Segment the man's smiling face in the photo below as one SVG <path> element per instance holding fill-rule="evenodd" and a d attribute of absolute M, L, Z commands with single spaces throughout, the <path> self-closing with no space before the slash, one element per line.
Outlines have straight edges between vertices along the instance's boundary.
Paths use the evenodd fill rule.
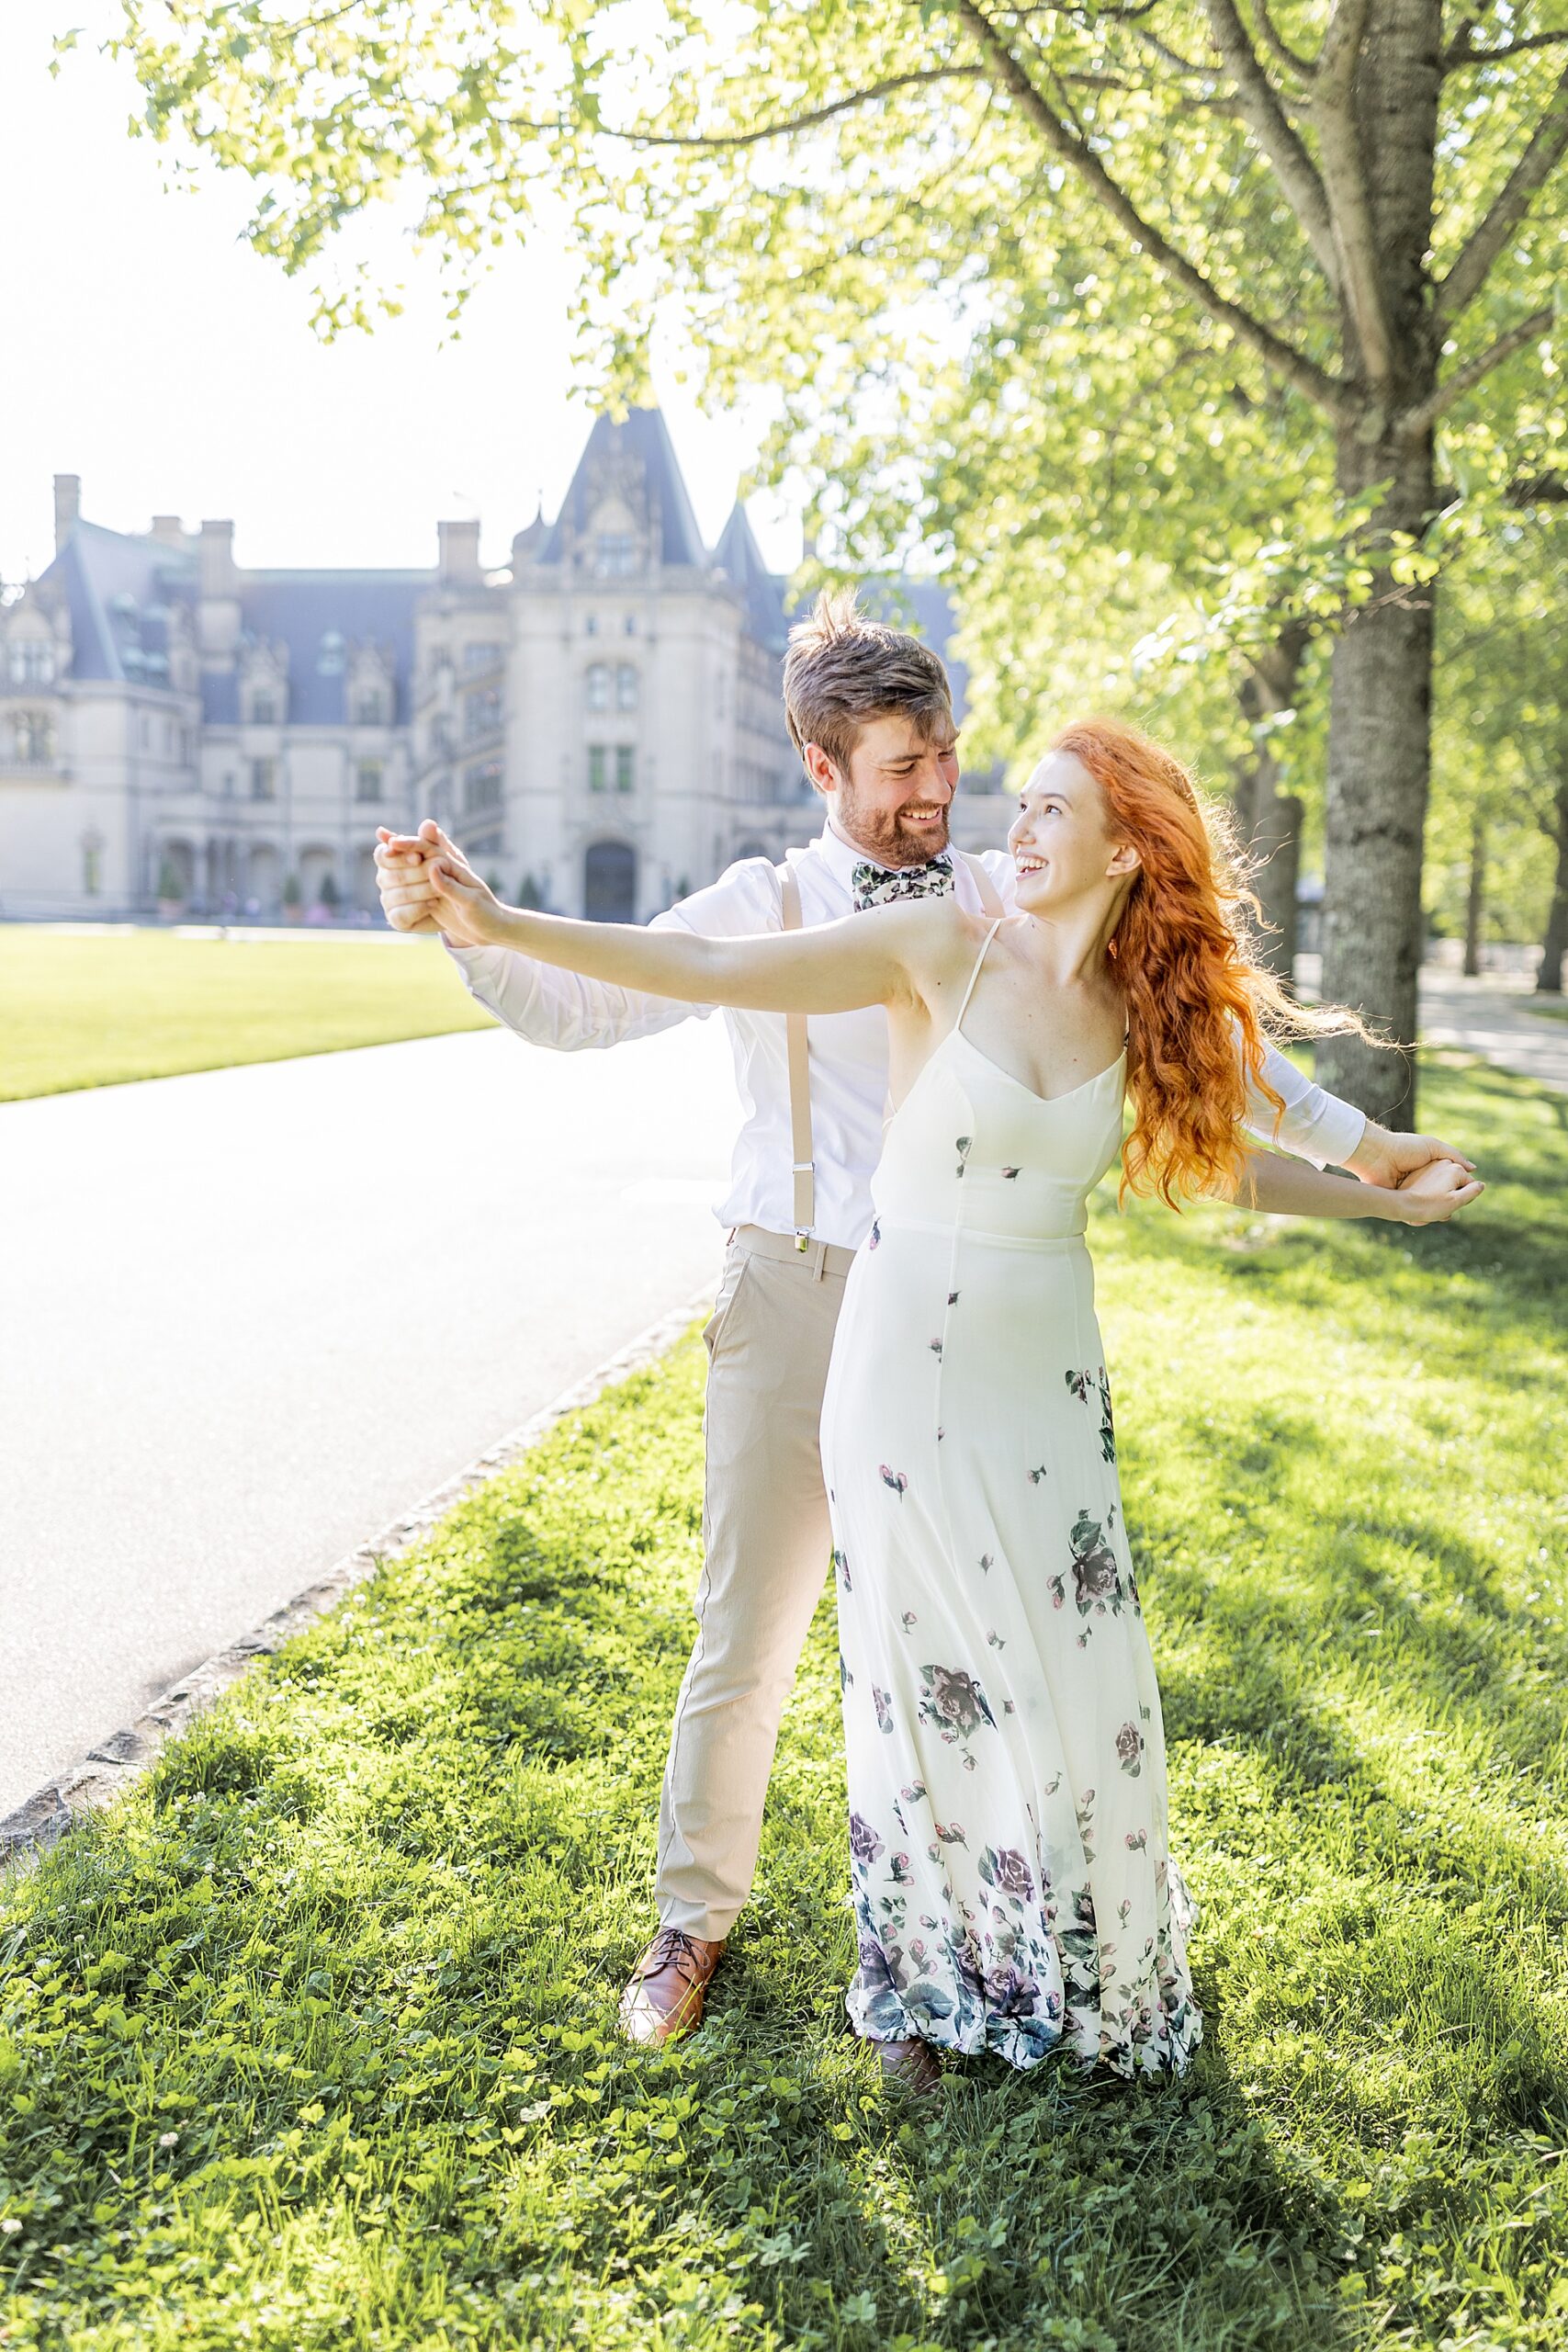
<path fill-rule="evenodd" d="M 831 766 L 816 745 L 807 766 L 829 803 L 837 828 L 872 860 L 892 868 L 923 865 L 948 846 L 950 808 L 959 775 L 956 734 L 949 726 L 939 734 L 923 734 L 910 719 L 892 714 L 874 717 L 865 724 L 850 756 L 848 775 Z"/>

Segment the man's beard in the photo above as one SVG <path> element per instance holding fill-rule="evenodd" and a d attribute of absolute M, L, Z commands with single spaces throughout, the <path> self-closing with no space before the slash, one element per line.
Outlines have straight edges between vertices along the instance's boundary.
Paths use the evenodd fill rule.
<path fill-rule="evenodd" d="M 893 869 L 926 865 L 949 847 L 948 810 L 942 809 L 940 836 L 931 826 L 919 829 L 906 824 L 900 811 L 886 812 L 864 807 L 846 792 L 840 793 L 839 825 L 873 861 Z"/>

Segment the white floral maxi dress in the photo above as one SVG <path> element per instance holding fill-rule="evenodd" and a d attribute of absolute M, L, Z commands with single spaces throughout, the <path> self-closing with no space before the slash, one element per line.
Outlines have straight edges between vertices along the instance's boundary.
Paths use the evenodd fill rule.
<path fill-rule="evenodd" d="M 847 2004 L 855 2030 L 874 2041 L 917 2037 L 958 2052 L 995 2052 L 1017 2068 L 1032 2068 L 1057 2043 L 1127 2075 L 1185 2070 L 1202 2033 L 1185 1959 L 1190 1902 L 1168 1851 L 1166 1768 L 1159 1697 L 1122 1516 L 1109 1391 L 1086 1246 L 1087 1196 L 1119 1155 L 1125 1058 L 1068 1094 L 1046 1102 L 1003 1070 L 963 1035 L 963 1012 L 890 1122 L 874 1185 L 876 1223 L 850 1275 L 827 1387 L 821 1444 L 833 1519 L 859 1967 Z"/>

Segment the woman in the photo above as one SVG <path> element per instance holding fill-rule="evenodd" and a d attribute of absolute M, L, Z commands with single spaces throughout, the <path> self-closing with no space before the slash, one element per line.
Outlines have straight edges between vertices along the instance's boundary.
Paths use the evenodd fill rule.
<path fill-rule="evenodd" d="M 1208 1193 L 1275 1211 L 1427 1222 L 1449 1216 L 1483 1189 L 1447 1161 L 1390 1193 L 1243 1147 L 1246 1073 L 1259 1080 L 1263 1035 L 1357 1025 L 1353 1015 L 1297 1009 L 1247 953 L 1237 888 L 1212 847 L 1192 782 L 1177 763 L 1127 727 L 1102 721 L 1071 728 L 1032 777 L 1009 839 L 1018 871 L 1016 914 L 987 924 L 947 898 L 896 902 L 807 933 L 728 939 L 572 922 L 502 908 L 471 874 L 432 865 L 427 888 L 436 924 L 458 944 L 499 944 L 615 983 L 690 1001 L 824 1015 L 880 1001 L 889 1012 L 893 1111 L 874 1188 L 877 1223 L 849 1279 L 824 1408 L 822 1448 L 834 1524 L 859 1968 L 848 2002 L 854 2027 L 919 2088 L 937 2079 L 936 2051 L 994 2051 L 1016 2068 L 1031 2068 L 1056 2043 L 1126 2075 L 1184 2070 L 1202 2031 L 1185 1959 L 1188 1898 L 1169 1853 L 1159 1699 L 1122 1515 L 1110 1396 L 1084 1239 L 1087 1195 L 1121 1155 L 1124 1186 L 1179 1200 Z"/>

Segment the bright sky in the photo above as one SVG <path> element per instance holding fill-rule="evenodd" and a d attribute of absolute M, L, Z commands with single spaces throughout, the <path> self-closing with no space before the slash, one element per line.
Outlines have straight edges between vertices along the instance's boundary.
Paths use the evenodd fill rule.
<path fill-rule="evenodd" d="M 5 0 L 0 9 L 0 211 L 12 224 L 2 259 L 8 349 L 0 436 L 0 581 L 39 572 L 53 555 L 51 476 L 80 473 L 85 515 L 114 529 L 144 530 L 154 512 L 233 518 L 242 565 L 416 565 L 434 562 L 437 516 L 480 516 L 486 563 L 505 562 L 513 533 L 532 518 L 540 493 L 553 515 L 592 419 L 570 393 L 564 264 L 540 239 L 510 255 L 471 299 L 459 342 L 444 346 L 434 264 L 416 266 L 389 230 L 377 252 L 407 291 L 404 313 L 376 331 L 323 345 L 310 327 L 308 290 L 238 242 L 251 185 L 210 174 L 200 192 L 164 193 L 167 153 L 125 130 L 139 95 L 127 69 L 97 55 L 96 44 L 118 19 L 112 0 Z M 655 360 L 656 382 L 703 529 L 712 543 L 761 439 L 756 422 L 704 419 Z M 769 561 L 786 570 L 799 559 L 801 532 L 785 502 L 759 496 L 748 508 Z M 48 71 L 51 35 L 72 22 L 84 26 L 80 47 L 52 81 Z"/>

